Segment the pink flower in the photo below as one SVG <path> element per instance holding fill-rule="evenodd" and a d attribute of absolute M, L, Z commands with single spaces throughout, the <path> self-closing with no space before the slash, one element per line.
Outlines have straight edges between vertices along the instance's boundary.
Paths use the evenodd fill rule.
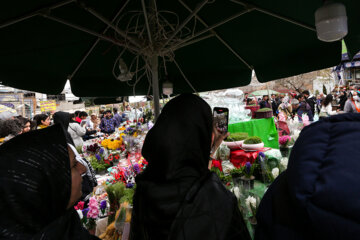
<path fill-rule="evenodd" d="M 99 211 L 99 205 L 95 197 L 91 197 L 89 200 L 89 210 L 87 214 L 88 219 L 89 218 L 96 219 L 98 217 Z"/>
<path fill-rule="evenodd" d="M 281 136 L 279 139 L 279 144 L 283 146 L 287 145 L 291 140 L 291 137 L 287 135 L 283 135 L 285 136 Z"/>

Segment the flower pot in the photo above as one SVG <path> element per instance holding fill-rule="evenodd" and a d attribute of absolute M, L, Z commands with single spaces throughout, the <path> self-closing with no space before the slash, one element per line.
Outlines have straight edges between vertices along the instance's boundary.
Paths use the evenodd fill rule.
<path fill-rule="evenodd" d="M 243 149 L 245 150 L 256 151 L 260 150 L 264 147 L 264 143 L 262 142 L 263 143 L 253 144 L 247 144 L 243 143 L 242 146 Z"/>
<path fill-rule="evenodd" d="M 273 112 L 272 111 L 260 112 L 257 111 L 256 114 L 256 119 L 269 118 L 271 118 L 273 116 Z"/>
<path fill-rule="evenodd" d="M 244 176 L 242 176 L 241 179 L 242 184 L 244 188 L 244 189 L 249 190 L 254 189 L 254 182 L 255 178 L 256 177 L 252 176 L 249 178 L 248 178 Z"/>
<path fill-rule="evenodd" d="M 257 221 L 255 216 L 251 216 L 253 217 L 249 217 L 248 219 L 251 225 L 252 230 L 252 234 L 255 235 L 256 225 L 257 227 Z"/>
<path fill-rule="evenodd" d="M 245 109 L 247 109 L 251 110 L 253 120 L 254 119 L 256 118 L 256 111 L 260 109 L 260 106 L 259 105 L 255 105 L 253 106 L 245 106 Z"/>
<path fill-rule="evenodd" d="M 286 147 L 280 147 L 280 150 L 279 148 L 282 157 L 288 157 L 290 152 L 290 148 Z"/>
<path fill-rule="evenodd" d="M 244 140 L 240 141 L 226 142 L 224 140 L 224 143 L 225 145 L 232 150 L 240 149 L 241 148 L 244 141 Z"/>
<path fill-rule="evenodd" d="M 241 174 L 232 174 L 231 177 L 232 175 L 232 179 L 234 186 L 239 187 L 242 183 L 241 178 Z"/>

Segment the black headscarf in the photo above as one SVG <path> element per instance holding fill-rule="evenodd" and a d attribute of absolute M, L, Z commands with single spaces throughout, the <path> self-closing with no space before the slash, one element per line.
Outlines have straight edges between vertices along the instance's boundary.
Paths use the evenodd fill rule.
<path fill-rule="evenodd" d="M 181 179 L 183 175 L 184 170 L 191 171 L 199 177 L 208 171 L 208 165 L 211 145 L 212 127 L 212 114 L 210 106 L 204 100 L 197 96 L 192 94 L 183 94 L 166 104 L 161 113 L 154 126 L 149 132 L 146 137 L 142 151 L 142 154 L 149 164 L 145 174 L 149 179 L 155 179 L 159 181 Z"/>
<path fill-rule="evenodd" d="M 64 130 L 67 143 L 69 143 L 73 145 L 75 145 L 72 138 L 68 132 L 68 129 L 70 121 L 70 114 L 66 112 L 58 111 L 60 112 L 56 112 L 53 116 L 54 124 L 60 124 L 63 128 Z"/>
<path fill-rule="evenodd" d="M 76 211 L 72 208 L 66 210 L 71 194 L 71 173 L 69 156 L 63 128 L 59 125 L 55 125 L 41 130 L 25 133 L 14 138 L 0 146 L 0 210 L 1 214 L 0 223 L 0 239 L 50 239 L 54 240 L 61 239 L 91 239 L 90 235 L 82 226 Z"/>
<path fill-rule="evenodd" d="M 148 233 L 150 239 L 166 239 L 169 235 L 171 226 L 182 203 L 186 194 L 194 183 L 209 173 L 208 167 L 211 144 L 212 128 L 212 114 L 210 106 L 202 99 L 196 95 L 188 94 L 182 94 L 167 103 L 153 128 L 149 132 L 146 137 L 143 148 L 142 153 L 149 164 L 145 171 L 136 178 L 137 187 L 134 199 L 134 208 L 132 222 L 132 239 L 140 239 L 145 237 L 140 232 Z"/>

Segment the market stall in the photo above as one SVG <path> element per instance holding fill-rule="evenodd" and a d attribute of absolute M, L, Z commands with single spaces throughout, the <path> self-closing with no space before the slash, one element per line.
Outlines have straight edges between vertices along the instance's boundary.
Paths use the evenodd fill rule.
<path fill-rule="evenodd" d="M 261 137 L 262 141 L 263 141 L 265 146 L 278 149 L 279 148 L 278 141 L 278 133 L 275 125 L 274 118 L 264 118 L 262 119 L 253 119 L 249 121 L 239 122 L 240 123 L 229 124 L 229 128 L 228 129 L 230 133 L 241 132 L 246 132 L 251 136 L 257 136 Z"/>
<path fill-rule="evenodd" d="M 145 169 L 147 165 L 147 161 L 141 156 L 141 148 L 147 132 L 152 127 L 151 123 L 144 124 L 136 120 L 124 122 L 113 134 L 101 134 L 96 138 L 85 141 L 80 153 L 91 165 L 95 171 L 98 185 L 94 190 L 89 202 L 79 202 L 75 207 L 84 225 L 91 233 L 95 234 L 105 240 L 109 234 L 116 239 L 124 235 L 125 239 L 129 232 L 132 206 L 132 199 L 135 188 L 135 177 Z"/>
<path fill-rule="evenodd" d="M 140 123 L 135 121 L 127 121 L 111 135 L 104 134 L 97 138 L 86 141 L 82 149 L 82 156 L 88 160 L 96 171 L 98 184 L 88 204 L 81 202 L 76 206 L 84 225 L 94 234 L 103 239 L 125 239 L 129 235 L 132 207 L 132 199 L 136 187 L 135 177 L 145 169 L 148 163 L 141 155 L 141 149 L 147 132 L 153 125 Z M 224 186 L 234 193 L 238 199 L 239 207 L 252 237 L 256 223 L 255 215 L 258 206 L 267 189 L 277 176 L 287 168 L 288 157 L 291 147 L 299 134 L 304 123 L 293 121 L 288 122 L 291 136 L 286 135 L 279 138 L 273 118 L 264 118 L 229 125 L 230 136 L 220 146 L 215 154 L 215 158 L 212 163 L 211 171 L 215 172 L 223 182 Z"/>

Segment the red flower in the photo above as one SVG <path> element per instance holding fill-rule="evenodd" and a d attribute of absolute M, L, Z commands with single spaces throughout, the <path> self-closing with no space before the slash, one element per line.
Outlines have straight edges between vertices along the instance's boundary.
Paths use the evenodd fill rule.
<path fill-rule="evenodd" d="M 223 171 L 221 163 L 221 161 L 217 160 L 213 160 L 212 163 L 212 167 L 218 168 L 221 172 Z"/>
<path fill-rule="evenodd" d="M 83 210 L 84 208 L 84 202 L 83 201 L 79 201 L 77 205 L 73 207 L 76 209 L 74 210 Z"/>
<path fill-rule="evenodd" d="M 214 161 L 213 164 L 214 167 L 219 168 L 221 167 L 220 163 L 218 161 Z"/>

